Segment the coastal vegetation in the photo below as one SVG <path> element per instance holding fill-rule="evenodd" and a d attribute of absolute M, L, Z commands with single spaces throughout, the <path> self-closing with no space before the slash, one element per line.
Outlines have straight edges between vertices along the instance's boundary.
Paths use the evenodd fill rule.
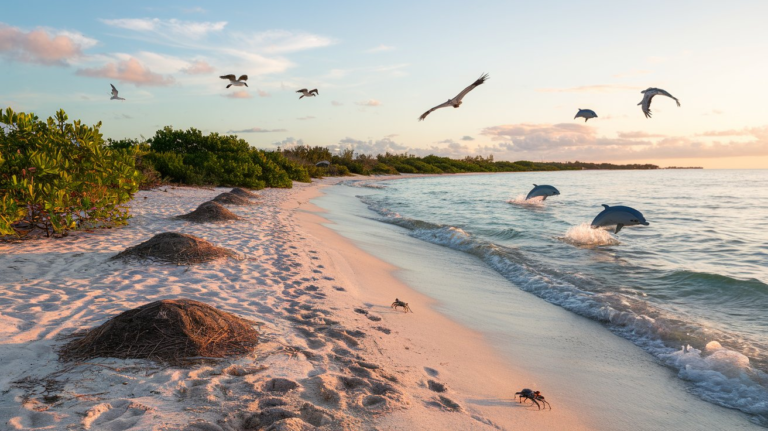
<path fill-rule="evenodd" d="M 46 236 L 65 235 L 68 231 L 91 227 L 111 227 L 125 224 L 129 217 L 128 210 L 124 205 L 138 189 L 140 175 L 135 168 L 136 154 L 133 149 L 115 150 L 106 146 L 99 130 L 101 123 L 91 126 L 84 125 L 79 121 L 70 122 L 62 109 L 44 122 L 33 114 L 17 113 L 8 107 L 0 116 L 0 233 L 0 237 L 23 237 L 33 232 L 44 232 Z"/>
<path fill-rule="evenodd" d="M 366 154 L 356 153 L 351 149 L 342 150 L 339 154 L 334 154 L 326 147 L 301 145 L 281 150 L 285 157 L 305 167 L 312 177 L 318 177 L 329 175 L 344 175 L 350 173 L 362 175 L 375 175 L 380 174 L 395 175 L 404 173 L 409 174 L 430 174 L 484 172 L 512 172 L 598 169 L 603 170 L 632 169 L 658 169 L 658 165 L 646 164 L 638 164 L 620 165 L 607 163 L 567 162 L 495 161 L 492 155 L 486 156 L 468 156 L 462 159 L 454 159 L 432 155 L 421 157 L 411 154 L 397 154 L 387 153 L 374 156 Z M 330 166 L 324 168 L 315 166 L 320 161 L 330 161 Z"/>

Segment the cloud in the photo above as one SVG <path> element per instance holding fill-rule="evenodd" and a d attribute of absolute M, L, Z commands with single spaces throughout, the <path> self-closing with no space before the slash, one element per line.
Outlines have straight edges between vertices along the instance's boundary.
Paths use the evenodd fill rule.
<path fill-rule="evenodd" d="M 219 32 L 223 30 L 227 24 L 227 21 L 211 22 L 206 22 L 184 21 L 173 19 L 164 20 L 157 18 L 149 18 L 137 19 L 128 18 L 124 19 L 101 19 L 100 21 L 109 26 L 145 33 L 152 33 L 166 37 L 179 36 L 190 39 L 197 40 L 203 38 L 213 32 Z"/>
<path fill-rule="evenodd" d="M 258 127 L 254 127 L 252 128 L 240 130 L 230 130 L 226 133 L 266 133 L 283 132 L 287 132 L 287 130 L 285 129 L 265 129 Z"/>
<path fill-rule="evenodd" d="M 0 54 L 16 61 L 53 66 L 67 66 L 70 62 L 83 56 L 83 50 L 95 46 L 98 42 L 79 33 L 73 32 L 47 30 L 41 28 L 27 32 L 15 27 L 0 23 Z"/>
<path fill-rule="evenodd" d="M 624 137 L 610 138 L 598 136 L 597 129 L 583 125 L 563 123 L 563 124 L 518 124 L 489 127 L 480 132 L 494 140 L 505 140 L 507 150 L 518 158 L 545 157 L 555 160 L 592 160 L 596 161 L 615 160 L 662 159 L 687 158 L 711 158 L 768 155 L 768 126 L 744 129 L 744 133 L 737 131 L 739 136 L 747 136 L 752 139 L 745 141 L 713 142 L 703 141 L 694 137 L 667 137 L 653 141 L 638 139 L 627 139 L 626 135 L 639 137 L 642 132 L 627 132 Z M 706 136 L 733 136 L 734 130 L 723 132 L 709 132 Z"/>
<path fill-rule="evenodd" d="M 296 139 L 292 137 L 288 137 L 281 141 L 275 142 L 272 145 L 276 147 L 281 147 L 285 148 L 304 145 L 304 143 L 302 139 Z"/>
<path fill-rule="evenodd" d="M 343 103 L 341 102 L 335 101 L 331 101 L 331 104 L 336 107 L 341 106 L 343 106 Z"/>
<path fill-rule="evenodd" d="M 298 117 L 297 120 L 309 120 L 314 119 L 317 117 L 311 116 L 306 116 L 304 117 Z"/>
<path fill-rule="evenodd" d="M 99 68 L 93 68 L 79 69 L 76 74 L 82 76 L 113 79 L 121 82 L 133 84 L 137 86 L 168 86 L 175 83 L 174 77 L 166 76 L 153 72 L 136 59 L 132 57 L 126 60 L 108 63 Z"/>
<path fill-rule="evenodd" d="M 236 90 L 238 91 L 231 92 L 223 96 L 225 97 L 235 99 L 251 99 L 252 97 L 250 93 L 248 91 L 244 90 Z"/>
<path fill-rule="evenodd" d="M 713 137 L 736 136 L 749 136 L 753 134 L 754 129 L 750 129 L 744 128 L 746 129 L 738 130 L 732 129 L 728 130 L 716 131 L 707 131 L 696 135 L 698 136 L 707 137 Z"/>
<path fill-rule="evenodd" d="M 452 139 L 446 139 L 444 140 L 436 142 L 438 143 L 455 144 L 457 142 Z"/>
<path fill-rule="evenodd" d="M 180 9 L 184 12 L 187 13 L 204 13 L 208 11 L 204 9 L 203 8 L 198 6 L 198 7 L 184 8 Z"/>
<path fill-rule="evenodd" d="M 618 134 L 619 138 L 624 139 L 639 139 L 656 138 L 660 138 L 665 137 L 665 135 L 659 134 L 653 134 L 641 131 L 631 131 L 629 132 L 619 132 Z"/>
<path fill-rule="evenodd" d="M 323 36 L 302 32 L 293 32 L 282 30 L 270 30 L 256 33 L 235 33 L 233 35 L 240 45 L 263 53 L 274 54 L 287 53 L 329 46 L 336 42 L 333 39 Z"/>
<path fill-rule="evenodd" d="M 466 135 L 462 137 L 461 140 L 466 141 L 472 141 L 476 138 L 474 138 L 470 136 Z"/>
<path fill-rule="evenodd" d="M 399 136 L 398 134 L 388 134 L 390 135 L 386 135 L 385 138 L 391 138 Z"/>
<path fill-rule="evenodd" d="M 373 53 L 377 52 L 390 51 L 395 49 L 395 47 L 382 44 L 380 44 L 380 45 L 374 48 L 366 50 L 365 52 L 368 53 Z"/>
<path fill-rule="evenodd" d="M 259 97 L 271 97 L 271 95 L 269 92 L 265 91 L 259 89 L 258 91 L 257 89 L 257 93 Z"/>
<path fill-rule="evenodd" d="M 360 102 L 356 102 L 354 103 L 360 106 L 371 107 L 376 107 L 382 105 L 382 102 L 379 101 L 375 99 L 369 99 L 368 101 Z"/>
<path fill-rule="evenodd" d="M 336 144 L 332 144 L 327 147 L 332 151 L 338 153 L 346 149 L 351 149 L 357 154 L 371 154 L 369 155 L 383 154 L 387 152 L 394 153 L 401 153 L 409 149 L 408 147 L 402 144 L 397 143 L 388 138 L 374 141 L 372 140 L 364 141 L 346 137 Z"/>
<path fill-rule="evenodd" d="M 187 67 L 181 70 L 183 72 L 191 75 L 208 74 L 213 73 L 214 69 L 210 64 L 203 60 L 198 60 L 191 64 Z"/>
<path fill-rule="evenodd" d="M 537 92 L 552 93 L 579 93 L 602 94 L 623 91 L 640 90 L 640 87 L 633 86 L 606 84 L 601 85 L 596 85 L 565 88 L 544 88 L 536 89 Z"/>

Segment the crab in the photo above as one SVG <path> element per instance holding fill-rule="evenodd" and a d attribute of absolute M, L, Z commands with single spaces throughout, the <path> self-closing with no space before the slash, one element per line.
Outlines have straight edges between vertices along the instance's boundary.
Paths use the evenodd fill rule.
<path fill-rule="evenodd" d="M 524 403 L 525 400 L 531 400 L 540 410 L 541 406 L 539 403 L 543 404 L 545 408 L 548 407 L 551 411 L 551 405 L 547 402 L 543 396 L 540 391 L 535 391 L 526 388 L 519 392 L 516 392 L 515 396 L 520 398 L 519 402 Z"/>
<path fill-rule="evenodd" d="M 405 313 L 410 312 L 412 312 L 407 302 L 400 301 L 397 297 L 394 302 L 391 304 L 391 308 L 397 310 L 398 306 L 403 308 Z"/>

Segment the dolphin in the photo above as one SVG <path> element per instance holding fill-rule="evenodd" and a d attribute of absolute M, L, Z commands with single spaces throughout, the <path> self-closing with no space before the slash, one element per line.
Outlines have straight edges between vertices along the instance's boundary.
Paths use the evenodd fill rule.
<path fill-rule="evenodd" d="M 597 215 L 591 224 L 591 228 L 596 228 L 616 225 L 615 233 L 618 233 L 622 228 L 626 226 L 643 225 L 648 226 L 649 224 L 640 212 L 632 208 L 624 206 L 615 206 L 611 207 L 607 205 L 603 204 L 604 210 Z"/>
<path fill-rule="evenodd" d="M 575 119 L 580 117 L 585 119 L 585 122 L 592 118 L 596 118 L 598 117 L 596 113 L 592 110 L 588 109 L 583 109 L 579 108 L 579 110 L 574 118 Z"/>
<path fill-rule="evenodd" d="M 533 184 L 534 188 L 530 191 L 526 197 L 526 200 L 530 199 L 534 197 L 543 197 L 542 201 L 543 200 L 550 196 L 560 195 L 560 193 L 555 187 L 548 185 L 544 185 L 538 186 L 540 185 Z"/>

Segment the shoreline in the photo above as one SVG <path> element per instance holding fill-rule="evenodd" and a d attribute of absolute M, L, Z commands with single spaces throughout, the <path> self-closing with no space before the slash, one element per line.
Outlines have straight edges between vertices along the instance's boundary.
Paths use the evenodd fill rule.
<path fill-rule="evenodd" d="M 352 294 L 359 297 L 364 305 L 383 316 L 392 332 L 392 337 L 379 337 L 380 351 L 392 362 L 411 369 L 412 381 L 423 390 L 416 391 L 424 403 L 412 405 L 410 409 L 393 413 L 378 420 L 377 424 L 388 429 L 468 429 L 473 427 L 510 429 L 521 426 L 533 426 L 548 429 L 589 429 L 582 417 L 563 400 L 558 400 L 553 410 L 535 414 L 513 399 L 514 393 L 523 387 L 516 388 L 513 382 L 536 381 L 535 377 L 520 368 L 510 366 L 501 355 L 492 348 L 483 335 L 460 324 L 435 309 L 438 301 L 415 290 L 393 275 L 399 268 L 363 251 L 351 241 L 325 226 L 331 222 L 321 216 L 325 211 L 309 201 L 322 195 L 322 189 L 333 185 L 323 184 L 303 191 L 297 206 L 299 225 L 321 242 L 332 246 L 326 251 L 337 265 L 336 270 L 358 288 Z M 443 412 L 424 405 L 439 395 L 449 396 L 468 414 L 445 417 Z M 412 313 L 392 312 L 387 305 L 395 298 L 405 298 L 416 311 Z M 426 388 L 429 380 L 443 382 L 450 390 L 445 393 L 432 393 Z M 395 178 L 376 178 L 379 181 L 399 179 Z"/>
<path fill-rule="evenodd" d="M 118 229 L 77 233 L 61 239 L 0 244 L 0 422 L 6 429 L 109 429 L 113 430 L 166 429 L 193 431 L 231 431 L 247 429 L 304 429 L 312 425 L 326 430 L 391 429 L 504 429 L 530 425 L 553 429 L 587 429 L 562 400 L 557 402 L 553 411 L 537 412 L 516 402 L 509 381 L 524 381 L 487 346 L 481 336 L 433 310 L 434 301 L 414 291 L 391 275 L 395 268 L 362 251 L 326 227 L 307 201 L 322 192 L 318 182 L 289 189 L 262 189 L 257 205 L 228 207 L 244 220 L 214 224 L 198 224 L 174 219 L 223 191 L 185 188 L 140 191 L 130 203 L 134 216 L 129 225 Z M 260 343 L 252 354 L 187 368 L 174 368 L 144 360 L 95 359 L 78 363 L 61 363 L 57 351 L 74 332 L 95 327 L 123 311 L 157 300 L 189 298 L 260 323 Z M 117 253 L 166 230 L 189 233 L 236 252 L 244 259 L 215 261 L 190 267 L 149 263 L 137 265 L 108 260 Z M 388 307 L 396 296 L 407 300 L 416 312 L 406 314 Z"/>

